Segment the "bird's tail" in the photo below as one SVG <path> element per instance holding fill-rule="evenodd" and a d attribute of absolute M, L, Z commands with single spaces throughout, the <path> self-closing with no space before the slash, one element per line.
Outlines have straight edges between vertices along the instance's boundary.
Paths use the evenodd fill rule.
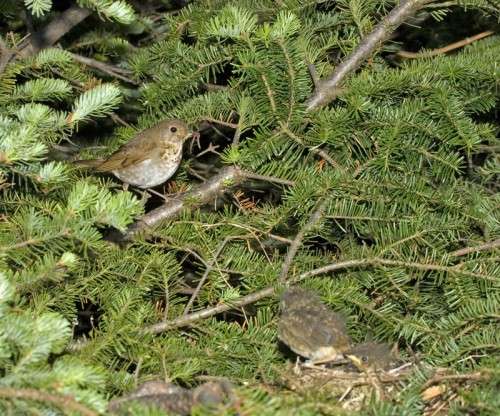
<path fill-rule="evenodd" d="M 76 160 L 71 163 L 75 164 L 77 166 L 87 168 L 97 168 L 102 164 L 103 160 L 101 159 L 96 159 L 92 160 Z"/>

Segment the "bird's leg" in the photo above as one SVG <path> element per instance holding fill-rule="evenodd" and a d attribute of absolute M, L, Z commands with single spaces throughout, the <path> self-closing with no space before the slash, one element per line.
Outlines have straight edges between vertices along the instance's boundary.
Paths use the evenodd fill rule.
<path fill-rule="evenodd" d="M 192 168 L 188 168 L 187 171 L 191 174 L 199 179 L 204 182 L 206 181 L 206 178 L 205 178 Z"/>
<path fill-rule="evenodd" d="M 129 184 L 125 182 L 124 182 L 122 186 L 122 190 L 125 191 L 127 191 L 129 187 Z"/>
<path fill-rule="evenodd" d="M 143 192 L 151 194 L 158 196 L 164 200 L 165 201 L 169 200 L 168 199 L 166 196 L 158 192 L 153 190 L 154 189 L 149 189 Z"/>
<path fill-rule="evenodd" d="M 330 347 L 324 347 L 320 348 L 312 354 L 311 358 L 307 360 L 305 364 L 312 367 L 332 362 L 336 362 L 344 359 L 344 355 L 334 348 Z"/>

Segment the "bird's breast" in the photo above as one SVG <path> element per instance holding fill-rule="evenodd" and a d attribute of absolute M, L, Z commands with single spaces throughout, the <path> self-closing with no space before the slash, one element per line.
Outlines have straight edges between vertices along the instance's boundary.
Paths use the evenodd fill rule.
<path fill-rule="evenodd" d="M 117 170 L 113 171 L 113 174 L 121 180 L 132 185 L 142 188 L 150 188 L 161 184 L 168 180 L 176 171 L 180 163 L 181 158 L 179 154 L 179 157 L 166 159 L 160 158 L 154 158 L 143 160 L 142 162 Z"/>

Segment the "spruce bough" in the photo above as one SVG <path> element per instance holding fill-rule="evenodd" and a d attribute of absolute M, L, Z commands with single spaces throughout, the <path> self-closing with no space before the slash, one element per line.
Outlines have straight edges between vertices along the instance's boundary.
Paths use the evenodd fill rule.
<path fill-rule="evenodd" d="M 240 387 L 244 411 L 250 414 L 284 414 L 297 407 L 304 414 L 328 413 L 325 396 L 306 398 L 277 389 L 265 394 L 265 384 L 279 385 L 288 358 L 279 349 L 276 335 L 277 299 L 283 285 L 299 284 L 317 291 L 325 302 L 348 317 L 348 330 L 356 343 L 372 337 L 418 353 L 427 365 L 461 373 L 487 374 L 457 393 L 461 400 L 451 403 L 451 413 L 469 408 L 494 413 L 498 383 L 498 36 L 487 37 L 451 55 L 391 62 L 395 44 L 380 44 L 358 71 L 346 75 L 334 104 L 307 111 L 307 103 L 315 87 L 312 78 L 326 79 L 395 5 L 395 2 L 197 1 L 173 13 L 160 8 L 163 20 L 152 19 L 123 1 L 78 1 L 78 7 L 84 10 L 54 43 L 33 44 L 29 53 L 10 53 L 23 46 L 20 41 L 31 23 L 41 32 L 64 13 L 52 9 L 50 1 L 25 1 L 27 8 L 0 9 L 13 36 L 2 33 L 0 59 L 0 165 L 2 222 L 0 223 L 0 394 L 15 389 L 19 394 L 0 401 L 0 411 L 106 412 L 107 400 L 132 390 L 141 381 L 159 378 L 196 386 L 202 376 L 227 377 L 252 387 Z M 202 144 L 219 146 L 198 157 L 189 152 L 170 186 L 178 197 L 174 212 L 154 221 L 143 234 L 140 219 L 150 219 L 158 202 L 121 188 L 112 178 L 74 169 L 68 159 L 109 155 L 138 131 L 162 119 L 179 118 L 202 127 Z M 433 374 L 427 367 L 417 369 L 404 390 L 384 402 L 369 402 L 361 412 L 418 414 L 427 405 L 420 394 Z M 415 18 L 424 19 L 429 12 L 453 29 L 453 14 L 444 7 L 423 7 Z M 74 58 L 74 54 L 105 61 L 112 69 L 105 73 Z M 459 2 L 475 13 L 495 13 L 486 1 Z M 126 245 L 109 242 L 110 230 L 130 234 Z M 209 198 L 200 191 L 221 175 Z M 433 16 L 421 21 L 422 31 L 433 26 Z M 92 20 L 102 18 L 99 30 L 92 29 Z M 134 83 L 112 76 L 125 73 Z"/>

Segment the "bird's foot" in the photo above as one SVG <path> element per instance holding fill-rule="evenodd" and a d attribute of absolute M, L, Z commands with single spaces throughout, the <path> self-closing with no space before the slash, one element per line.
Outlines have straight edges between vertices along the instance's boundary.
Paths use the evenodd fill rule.
<path fill-rule="evenodd" d="M 192 155 L 195 142 L 199 150 L 201 150 L 200 138 L 201 136 L 199 132 L 193 132 L 191 136 L 191 141 L 189 151 Z"/>

